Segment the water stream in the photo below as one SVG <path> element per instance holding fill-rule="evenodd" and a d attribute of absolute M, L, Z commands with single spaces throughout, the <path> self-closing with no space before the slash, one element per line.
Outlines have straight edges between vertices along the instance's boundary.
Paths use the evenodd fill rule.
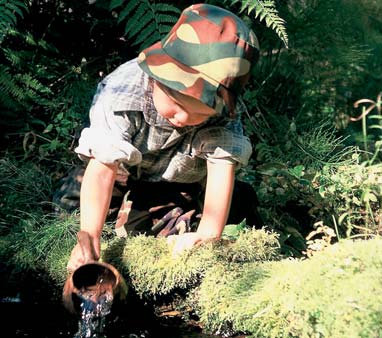
<path fill-rule="evenodd" d="M 106 324 L 106 317 L 111 311 L 113 300 L 112 285 L 106 281 L 101 276 L 94 286 L 83 287 L 77 295 L 80 301 L 80 305 L 81 313 L 79 322 L 78 331 L 73 338 L 107 338 L 104 332 Z"/>

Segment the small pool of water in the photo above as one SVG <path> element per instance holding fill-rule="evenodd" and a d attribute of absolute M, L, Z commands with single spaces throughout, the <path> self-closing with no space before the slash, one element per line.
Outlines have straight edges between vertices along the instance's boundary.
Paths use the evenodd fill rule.
<path fill-rule="evenodd" d="M 79 320 L 68 313 L 64 307 L 59 304 L 30 304 L 2 301 L 0 305 L 2 328 L 1 336 L 5 338 L 24 338 L 28 337 L 49 338 L 57 338 L 61 337 L 70 338 L 74 338 L 78 332 Z M 103 335 L 94 338 L 202 338 L 217 337 L 202 333 L 199 327 L 187 326 L 180 321 L 170 320 L 166 323 L 165 321 L 157 321 L 149 314 L 126 307 L 126 313 L 117 315 L 112 314 L 106 318 L 106 323 Z"/>
<path fill-rule="evenodd" d="M 54 283 L 46 279 L 46 274 L 27 273 L 13 278 L 6 269 L 2 269 L 0 264 L 0 270 L 2 278 L 0 278 L 0 316 L 2 325 L 0 337 L 9 338 L 74 338 L 79 331 L 79 319 L 67 311 L 63 304 L 60 291 L 53 287 Z M 155 316 L 153 308 L 144 304 L 142 300 L 130 293 L 129 293 L 125 304 L 113 307 L 112 311 L 106 318 L 104 336 L 91 338 L 214 338 L 220 338 L 217 336 L 204 334 L 198 326 L 188 325 L 179 318 L 159 318 Z"/>

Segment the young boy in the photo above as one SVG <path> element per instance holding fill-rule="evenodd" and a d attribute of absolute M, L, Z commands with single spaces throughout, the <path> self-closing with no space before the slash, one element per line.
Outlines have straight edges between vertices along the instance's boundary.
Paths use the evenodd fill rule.
<path fill-rule="evenodd" d="M 117 234 L 124 235 L 131 230 L 155 235 L 166 225 L 165 235 L 172 234 L 167 221 L 172 220 L 172 226 L 183 224 L 183 231 L 172 232 L 177 234 L 169 237 L 174 245 L 174 252 L 179 252 L 206 241 L 220 238 L 231 212 L 248 202 L 244 195 L 242 201 L 232 197 L 234 189 L 239 183 L 235 184 L 235 171 L 248 162 L 252 149 L 249 141 L 243 134 L 239 116 L 245 108 L 239 97 L 239 93 L 247 81 L 253 64 L 257 61 L 259 50 L 257 38 L 239 18 L 227 10 L 207 4 L 196 4 L 183 11 L 177 23 L 163 40 L 142 51 L 137 58 L 120 66 L 99 84 L 90 112 L 90 126 L 82 131 L 76 153 L 88 163 L 81 183 L 80 204 L 80 216 L 81 230 L 88 233 L 93 247 L 89 249 L 94 260 L 99 258 L 101 233 L 109 208 L 116 181 L 128 191 L 116 225 Z M 85 262 L 89 256 L 78 243 L 73 249 L 68 264 L 68 270 L 73 270 Z M 196 202 L 200 194 L 204 194 L 204 201 L 200 221 L 196 231 L 190 232 L 189 220 L 197 208 Z M 154 217 L 159 211 L 163 213 Z"/>

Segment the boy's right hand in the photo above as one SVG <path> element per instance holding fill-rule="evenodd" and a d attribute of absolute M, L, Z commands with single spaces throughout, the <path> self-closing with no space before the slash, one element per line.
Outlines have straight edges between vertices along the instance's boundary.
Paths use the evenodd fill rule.
<path fill-rule="evenodd" d="M 78 242 L 72 250 L 70 258 L 67 265 L 67 270 L 72 273 L 74 271 L 80 266 L 92 261 L 96 261 L 99 259 L 100 245 L 99 240 L 97 244 L 92 240 L 90 236 L 87 232 L 83 231 L 78 231 L 77 238 Z"/>

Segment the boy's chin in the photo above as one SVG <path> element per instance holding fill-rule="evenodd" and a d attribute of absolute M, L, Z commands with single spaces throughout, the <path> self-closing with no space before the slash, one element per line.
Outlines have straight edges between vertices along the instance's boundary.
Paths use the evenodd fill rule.
<path fill-rule="evenodd" d="M 185 127 L 186 125 L 177 121 L 166 120 L 174 127 L 179 128 Z"/>

